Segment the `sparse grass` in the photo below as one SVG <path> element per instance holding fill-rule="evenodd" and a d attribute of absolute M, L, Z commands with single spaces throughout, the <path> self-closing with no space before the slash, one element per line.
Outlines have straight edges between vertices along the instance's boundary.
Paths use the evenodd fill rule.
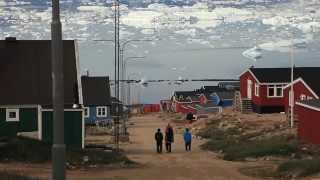
<path fill-rule="evenodd" d="M 15 162 L 13 161 L 32 163 L 40 163 L 49 162 L 51 159 L 51 145 L 43 142 L 31 139 L 18 137 L 9 141 L 8 145 L 0 147 L 0 162 Z M 124 154 L 115 152 L 107 152 L 102 150 L 86 149 L 85 150 L 79 149 L 67 149 L 67 161 L 72 165 L 78 166 L 95 164 L 93 165 L 101 165 L 114 164 L 129 165 L 133 163 L 132 161 L 127 158 Z M 87 155 L 88 161 L 84 161 L 85 156 Z"/>
<path fill-rule="evenodd" d="M 272 137 L 265 139 L 259 140 L 245 141 L 241 141 L 226 148 L 225 151 L 224 159 L 227 160 L 243 160 L 248 157 L 252 157 L 254 158 L 268 156 L 289 156 L 294 153 L 298 151 L 298 145 L 296 141 L 289 141 L 286 137 L 274 136 L 276 137 Z"/>
<path fill-rule="evenodd" d="M 0 171 L 0 174 L 1 180 L 41 180 L 38 178 L 33 178 L 19 174 L 19 173 L 8 172 L 4 171 Z"/>
<path fill-rule="evenodd" d="M 204 150 L 217 151 L 224 153 L 223 159 L 232 161 L 237 160 L 244 160 L 249 157 L 258 158 L 256 157 L 273 156 L 289 156 L 294 153 L 298 150 L 298 143 L 291 137 L 287 136 L 283 136 L 265 137 L 261 139 L 257 138 L 252 138 L 259 135 L 257 133 L 249 134 L 244 134 L 238 129 L 242 128 L 241 125 L 236 123 L 236 120 L 231 117 L 225 116 L 220 119 L 215 119 L 201 132 L 198 135 L 208 139 L 208 142 L 201 146 Z M 223 122 L 233 122 L 233 126 L 228 127 L 224 127 L 227 123 L 220 123 Z"/>
<path fill-rule="evenodd" d="M 302 176 L 306 176 L 313 175 L 319 173 L 320 173 L 320 157 L 313 159 L 291 160 L 286 162 L 282 164 L 278 167 L 277 172 L 279 173 L 283 176 L 289 176 L 293 174 L 294 174 L 301 177 Z"/>

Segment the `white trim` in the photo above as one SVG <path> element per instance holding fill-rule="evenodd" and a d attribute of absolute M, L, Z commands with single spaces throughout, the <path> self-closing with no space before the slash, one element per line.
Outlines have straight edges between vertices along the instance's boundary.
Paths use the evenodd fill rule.
<path fill-rule="evenodd" d="M 107 106 L 97 106 L 96 109 L 96 117 L 107 117 L 107 112 L 108 114 L 107 110 Z M 105 114 L 103 115 L 99 115 L 98 112 L 99 114 L 99 109 L 104 109 L 105 110 Z"/>
<path fill-rule="evenodd" d="M 253 95 L 252 91 L 253 87 L 253 81 L 251 79 L 247 79 L 247 97 L 248 99 L 252 99 L 252 95 Z"/>
<path fill-rule="evenodd" d="M 7 108 L 6 111 L 6 122 L 19 122 L 20 120 L 19 112 L 19 108 Z M 11 112 L 15 113 L 15 118 L 10 118 L 10 113 L 13 113 Z"/>
<path fill-rule="evenodd" d="M 84 114 L 84 118 L 89 118 L 90 116 L 90 107 L 85 107 L 83 108 Z M 85 113 L 87 109 L 87 116 Z"/>
<path fill-rule="evenodd" d="M 259 97 L 260 95 L 260 85 L 257 83 L 255 83 L 254 88 L 255 93 L 254 93 L 256 97 Z"/>
<path fill-rule="evenodd" d="M 281 88 L 281 90 L 282 88 L 281 93 L 282 91 L 281 96 L 277 96 L 276 93 L 277 95 L 277 87 L 275 86 L 280 85 L 281 85 L 283 84 L 271 84 L 267 86 L 267 97 L 270 98 L 283 98 L 284 96 L 284 90 L 283 86 Z M 274 96 L 269 96 L 269 86 L 274 86 L 272 89 L 274 89 Z"/>
<path fill-rule="evenodd" d="M 293 81 L 293 83 L 294 84 L 295 84 L 300 81 L 302 80 L 302 81 L 304 80 L 300 77 Z M 291 87 L 291 85 L 292 83 L 287 84 L 284 88 L 285 89 L 289 87 Z"/>
<path fill-rule="evenodd" d="M 39 104 L 37 108 L 38 122 L 38 139 L 41 140 L 42 140 L 42 118 L 41 107 Z"/>
<path fill-rule="evenodd" d="M 76 65 L 77 75 L 78 91 L 79 104 L 81 104 L 82 106 L 83 102 L 83 98 L 82 85 L 80 73 L 80 69 L 79 56 L 78 45 L 77 40 L 74 40 L 75 55 L 76 59 Z"/>
<path fill-rule="evenodd" d="M 309 87 L 311 86 L 308 86 L 306 82 L 300 77 L 301 78 L 299 78 L 294 81 L 293 80 L 293 85 L 299 82 L 302 82 L 303 84 L 316 99 L 319 99 L 319 96 Z M 289 84 L 283 88 L 285 89 L 291 86 L 292 83 Z"/>
<path fill-rule="evenodd" d="M 315 107 L 308 105 L 298 102 L 295 103 L 295 104 L 303 107 L 311 109 L 316 111 L 320 111 L 320 108 Z"/>
<path fill-rule="evenodd" d="M 246 73 L 249 72 L 253 77 L 256 81 L 257 83 L 262 84 L 260 82 L 254 74 L 250 69 L 251 68 L 248 69 L 239 75 L 239 77 L 240 77 Z"/>

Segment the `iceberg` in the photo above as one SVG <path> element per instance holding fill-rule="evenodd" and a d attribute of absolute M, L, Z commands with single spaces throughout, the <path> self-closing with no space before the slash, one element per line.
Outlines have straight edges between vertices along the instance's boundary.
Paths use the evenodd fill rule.
<path fill-rule="evenodd" d="M 262 57 L 262 53 L 260 51 L 262 50 L 258 47 L 256 46 L 243 52 L 242 55 L 247 58 L 255 61 L 260 58 Z"/>

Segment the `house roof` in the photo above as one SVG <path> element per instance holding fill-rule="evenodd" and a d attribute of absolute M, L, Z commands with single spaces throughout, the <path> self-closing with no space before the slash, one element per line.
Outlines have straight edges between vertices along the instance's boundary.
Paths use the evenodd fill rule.
<path fill-rule="evenodd" d="M 87 106 L 92 106 L 107 105 L 111 105 L 110 92 L 109 77 L 86 76 L 82 76 L 81 79 L 84 105 Z"/>
<path fill-rule="evenodd" d="M 259 81 L 261 83 L 289 83 L 291 80 L 291 68 L 251 68 L 249 69 Z M 316 78 L 315 75 L 319 75 L 320 73 L 320 67 L 295 67 L 294 70 L 294 79 L 301 77 L 307 82 L 308 81 L 313 84 L 314 79 Z"/>
<path fill-rule="evenodd" d="M 52 85 L 51 62 L 51 40 L 12 40 L 0 40 L 0 80 L 1 84 L 0 89 L 0 105 L 22 105 L 26 104 L 41 105 L 52 105 Z M 64 78 L 64 98 L 65 104 L 79 103 L 78 86 L 77 61 L 76 55 L 75 42 L 72 40 L 63 40 Z"/>
<path fill-rule="evenodd" d="M 204 93 L 208 93 L 217 92 L 226 91 L 226 88 L 221 86 L 204 86 L 202 90 L 203 90 Z"/>

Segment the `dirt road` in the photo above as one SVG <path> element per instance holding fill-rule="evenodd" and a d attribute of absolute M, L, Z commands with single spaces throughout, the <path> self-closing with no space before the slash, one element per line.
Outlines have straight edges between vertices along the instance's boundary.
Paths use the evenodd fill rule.
<path fill-rule="evenodd" d="M 142 167 L 129 169 L 122 169 L 91 172 L 85 171 L 72 171 L 68 173 L 69 179 L 80 180 L 94 179 L 117 180 L 197 180 L 219 180 L 232 179 L 239 180 L 243 179 L 247 180 L 254 179 L 240 174 L 237 169 L 242 164 L 220 160 L 212 153 L 203 151 L 199 149 L 199 145 L 203 142 L 194 138 L 193 143 L 192 152 L 185 152 L 182 138 L 182 134 L 175 134 L 175 142 L 173 146 L 173 152 L 169 154 L 167 153 L 159 154 L 155 153 L 154 136 L 155 131 L 159 126 L 163 131 L 167 123 L 167 122 L 157 117 L 157 115 L 149 115 L 141 117 L 135 117 L 130 121 L 135 124 L 129 128 L 132 143 L 128 145 L 122 146 L 129 157 L 133 160 L 142 164 Z"/>
<path fill-rule="evenodd" d="M 175 142 L 173 145 L 173 152 L 169 154 L 168 153 L 158 154 L 156 153 L 154 141 L 154 134 L 157 128 L 162 128 L 163 131 L 168 122 L 158 117 L 158 115 L 148 115 L 140 117 L 136 117 L 131 120 L 133 124 L 129 129 L 130 133 L 131 143 L 127 145 L 122 145 L 122 146 L 129 158 L 139 163 L 139 167 L 118 169 L 107 169 L 95 168 L 84 170 L 73 170 L 67 172 L 67 179 L 72 180 L 234 180 L 248 180 L 255 179 L 243 175 L 238 172 L 238 168 L 244 165 L 237 163 L 224 161 L 217 158 L 214 153 L 203 151 L 199 149 L 199 145 L 202 143 L 201 140 L 193 139 L 192 150 L 191 152 L 185 152 L 183 143 L 182 134 L 176 133 L 175 136 Z M 36 176 L 47 180 L 51 175 L 51 164 L 40 164 L 36 165 L 32 164 L 15 164 L 0 164 L 0 169 L 17 170 L 27 175 Z"/>

